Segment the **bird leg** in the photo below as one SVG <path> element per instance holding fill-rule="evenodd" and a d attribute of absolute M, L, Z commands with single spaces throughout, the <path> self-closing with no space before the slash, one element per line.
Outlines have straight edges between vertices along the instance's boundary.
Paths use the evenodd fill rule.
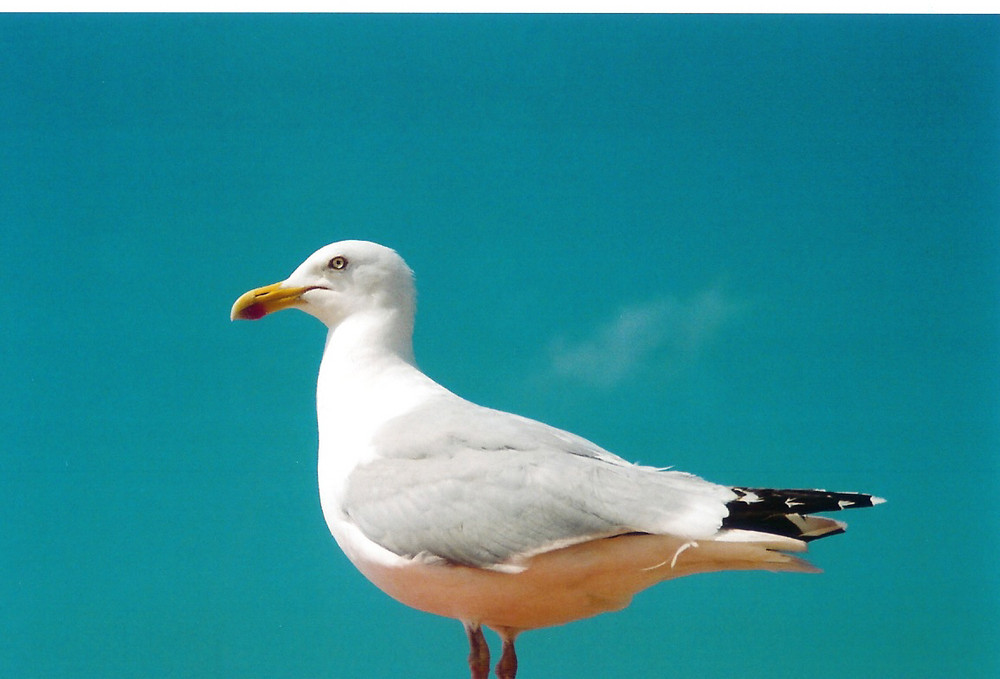
<path fill-rule="evenodd" d="M 505 634 L 503 637 L 502 656 L 495 669 L 497 679 L 515 679 L 517 668 L 517 661 L 513 635 L 509 639 Z"/>
<path fill-rule="evenodd" d="M 471 673 L 471 679 L 488 679 L 490 670 L 490 655 L 489 648 L 480 626 L 467 623 L 463 623 L 469 640 L 470 650 L 468 661 Z"/>

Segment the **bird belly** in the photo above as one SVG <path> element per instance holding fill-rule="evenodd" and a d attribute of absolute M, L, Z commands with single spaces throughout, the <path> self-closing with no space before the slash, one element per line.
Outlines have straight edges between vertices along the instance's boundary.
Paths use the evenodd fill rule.
<path fill-rule="evenodd" d="M 754 545 L 689 540 L 669 535 L 634 534 L 597 539 L 533 556 L 517 564 L 524 570 L 510 572 L 452 564 L 439 559 L 399 557 L 367 539 L 356 527 L 341 525 L 333 533 L 350 561 L 375 585 L 399 602 L 422 611 L 467 622 L 519 631 L 563 624 L 626 607 L 636 593 L 663 580 L 701 572 L 753 569 L 810 571 L 811 567 L 801 560 Z"/>

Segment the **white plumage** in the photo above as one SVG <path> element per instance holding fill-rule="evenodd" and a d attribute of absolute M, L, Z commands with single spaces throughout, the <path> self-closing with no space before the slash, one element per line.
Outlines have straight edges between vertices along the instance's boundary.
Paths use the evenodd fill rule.
<path fill-rule="evenodd" d="M 314 253 L 283 282 L 245 293 L 234 305 L 231 317 L 253 319 L 283 308 L 300 308 L 327 324 L 328 334 L 317 386 L 320 497 L 327 525 L 348 558 L 377 586 L 406 605 L 463 621 L 471 641 L 470 667 L 474 679 L 487 677 L 490 663 L 480 626 L 496 629 L 504 640 L 504 653 L 497 668 L 498 678 L 513 679 L 516 668 L 513 640 L 521 631 L 570 621 L 626 606 L 636 592 L 666 579 L 695 573 L 731 569 L 812 571 L 810 564 L 782 552 L 804 551 L 806 541 L 844 530 L 843 523 L 806 514 L 849 506 L 870 506 L 880 500 L 867 495 L 733 488 L 711 483 L 689 474 L 635 465 L 577 436 L 522 417 L 471 404 L 431 380 L 415 367 L 412 350 L 415 293 L 411 271 L 394 251 L 370 242 L 346 241 L 327 246 Z"/>

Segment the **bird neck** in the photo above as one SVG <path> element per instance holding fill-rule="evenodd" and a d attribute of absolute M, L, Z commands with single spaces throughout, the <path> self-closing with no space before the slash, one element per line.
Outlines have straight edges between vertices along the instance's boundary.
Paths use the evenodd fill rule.
<path fill-rule="evenodd" d="M 317 411 L 319 430 L 320 485 L 325 504 L 334 503 L 344 476 L 356 465 L 373 456 L 372 442 L 380 426 L 390 419 L 409 411 L 429 395 L 446 391 L 420 372 L 414 365 L 412 347 L 412 315 L 397 316 L 381 314 L 367 319 L 355 314 L 329 330 L 317 384 Z"/>
<path fill-rule="evenodd" d="M 317 388 L 317 404 L 320 411 L 325 411 L 326 422 L 338 422 L 338 426 L 345 424 L 345 418 L 361 416 L 365 408 L 380 412 L 390 406 L 387 401 L 399 396 L 405 401 L 411 389 L 421 390 L 428 379 L 415 366 L 412 345 L 413 315 L 385 310 L 353 314 L 329 329 L 321 363 Z"/>
<path fill-rule="evenodd" d="M 401 361 L 411 365 L 415 363 L 412 346 L 413 316 L 394 309 L 377 309 L 352 315 L 329 329 L 324 354 L 324 363 L 328 359 L 346 362 L 355 366 L 376 366 L 388 361 Z"/>

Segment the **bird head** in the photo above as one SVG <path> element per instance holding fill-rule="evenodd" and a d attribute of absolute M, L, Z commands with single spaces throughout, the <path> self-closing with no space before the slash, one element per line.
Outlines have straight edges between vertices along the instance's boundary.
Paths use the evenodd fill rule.
<path fill-rule="evenodd" d="M 249 291 L 239 297 L 232 307 L 231 319 L 257 320 L 270 313 L 288 308 L 297 308 L 316 317 L 332 329 L 349 316 L 369 311 L 396 311 L 412 317 L 415 301 L 415 291 L 412 272 L 399 255 L 390 248 L 366 241 L 343 241 L 325 246 L 308 257 L 286 280 Z"/>

